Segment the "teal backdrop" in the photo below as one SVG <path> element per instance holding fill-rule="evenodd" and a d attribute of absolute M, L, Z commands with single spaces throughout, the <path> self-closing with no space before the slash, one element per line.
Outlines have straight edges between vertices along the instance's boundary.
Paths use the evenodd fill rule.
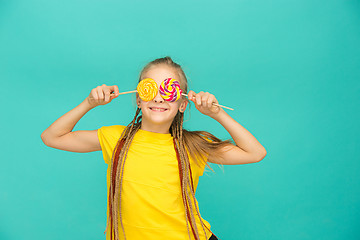
<path fill-rule="evenodd" d="M 211 223 L 213 232 L 222 240 L 255 240 L 360 239 L 360 143 L 359 139 L 360 67 L 360 2 L 353 0 L 333 1 L 296 0 L 251 1 L 247 0 L 201 1 L 112 1 L 64 0 L 60 1 L 30 0 L 9 1 L 1 0 L 0 5 L 0 56 L 1 104 L 0 235 L 1 240 L 24 239 L 105 239 L 106 215 L 106 168 L 101 152 L 77 153 L 64 151 L 47 147 L 40 138 L 41 133 L 58 118 L 82 102 L 93 88 L 103 84 L 118 85 L 121 91 L 134 90 L 141 67 L 156 58 L 169 56 L 182 66 L 190 82 L 190 88 L 196 92 L 207 91 L 214 94 L 220 103 L 236 110 L 227 112 L 258 139 L 268 152 L 262 161 L 253 164 L 221 166 L 210 164 L 215 171 L 207 170 L 200 179 L 196 195 L 199 202 L 202 217 Z M 115 124 L 127 124 L 133 117 L 135 110 L 133 95 L 129 94 L 117 98 L 107 105 L 92 109 L 79 121 L 74 130 L 92 130 Z M 223 139 L 231 137 L 218 122 L 198 112 L 193 105 L 184 124 L 187 129 L 208 131 Z"/>

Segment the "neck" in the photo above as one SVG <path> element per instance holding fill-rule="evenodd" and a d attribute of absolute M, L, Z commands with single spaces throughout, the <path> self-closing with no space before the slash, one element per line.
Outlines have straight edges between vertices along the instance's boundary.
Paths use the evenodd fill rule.
<path fill-rule="evenodd" d="M 158 125 L 156 124 L 149 124 L 143 121 L 142 121 L 140 129 L 143 130 L 151 132 L 166 134 L 167 134 L 171 133 L 169 132 L 170 126 L 169 126 L 165 124 Z"/>

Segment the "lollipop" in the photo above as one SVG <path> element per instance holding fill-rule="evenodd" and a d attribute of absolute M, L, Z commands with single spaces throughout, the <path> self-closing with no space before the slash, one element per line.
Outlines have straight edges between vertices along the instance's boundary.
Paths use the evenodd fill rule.
<path fill-rule="evenodd" d="M 146 101 L 150 101 L 155 98 L 156 94 L 157 96 L 158 88 L 157 84 L 153 79 L 149 78 L 144 78 L 146 79 L 141 80 L 138 85 L 137 88 L 137 92 L 139 93 L 139 97 L 143 100 Z"/>
<path fill-rule="evenodd" d="M 188 95 L 183 93 L 180 87 L 180 85 L 178 81 L 172 78 L 168 78 L 163 81 L 160 86 L 160 88 L 158 88 L 157 84 L 154 79 L 148 78 L 144 78 L 146 79 L 141 80 L 138 85 L 136 90 L 124 92 L 119 93 L 118 95 L 120 95 L 138 92 L 141 99 L 145 101 L 149 101 L 153 100 L 156 96 L 158 91 L 160 91 L 160 94 L 164 100 L 171 102 L 174 102 L 180 99 L 181 95 L 188 97 Z M 231 110 L 235 110 L 234 109 L 215 103 L 212 104 L 214 105 Z M 114 92 L 109 96 L 115 96 Z"/>
<path fill-rule="evenodd" d="M 175 102 L 176 101 L 181 97 L 182 91 L 180 87 L 180 85 L 178 81 L 172 78 L 166 78 L 161 84 L 159 89 L 160 93 L 164 100 L 171 102 Z"/>

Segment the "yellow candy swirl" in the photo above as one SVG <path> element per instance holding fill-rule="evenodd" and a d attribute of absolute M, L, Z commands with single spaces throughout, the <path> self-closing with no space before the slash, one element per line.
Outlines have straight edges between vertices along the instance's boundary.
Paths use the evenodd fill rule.
<path fill-rule="evenodd" d="M 137 91 L 139 95 L 140 98 L 145 101 L 150 101 L 155 98 L 156 94 L 157 96 L 158 88 L 157 84 L 154 79 L 148 78 L 144 78 L 146 79 L 141 80 L 138 85 L 137 87 Z"/>

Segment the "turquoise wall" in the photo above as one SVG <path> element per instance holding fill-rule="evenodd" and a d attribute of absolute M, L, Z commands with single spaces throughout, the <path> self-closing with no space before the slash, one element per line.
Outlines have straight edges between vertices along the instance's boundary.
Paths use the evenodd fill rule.
<path fill-rule="evenodd" d="M 190 81 L 190 90 L 212 92 L 222 104 L 236 109 L 228 113 L 255 136 L 267 151 L 267 156 L 259 163 L 220 167 L 212 164 L 215 173 L 208 171 L 200 178 L 197 194 L 202 217 L 211 223 L 213 232 L 223 240 L 253 240 L 360 239 L 359 225 L 360 209 L 360 157 L 359 124 L 360 82 L 360 1 L 339 1 L 288 0 L 260 1 L 104 1 L 39 1 L 4 1 L 0 2 L 0 94 L 2 106 L 1 123 L 0 212 L 0 239 L 105 239 L 106 215 L 106 168 L 101 152 L 75 153 L 46 147 L 39 136 L 52 122 L 82 102 L 97 85 L 118 85 L 121 91 L 127 91 L 135 88 L 139 72 L 146 63 L 158 57 L 170 56 L 183 67 Z M 92 109 L 79 121 L 73 130 L 91 130 L 114 124 L 128 124 L 135 111 L 132 95 L 118 97 L 110 104 Z M 206 130 L 224 139 L 231 137 L 215 120 L 199 114 L 193 105 L 185 126 L 192 130 Z"/>

